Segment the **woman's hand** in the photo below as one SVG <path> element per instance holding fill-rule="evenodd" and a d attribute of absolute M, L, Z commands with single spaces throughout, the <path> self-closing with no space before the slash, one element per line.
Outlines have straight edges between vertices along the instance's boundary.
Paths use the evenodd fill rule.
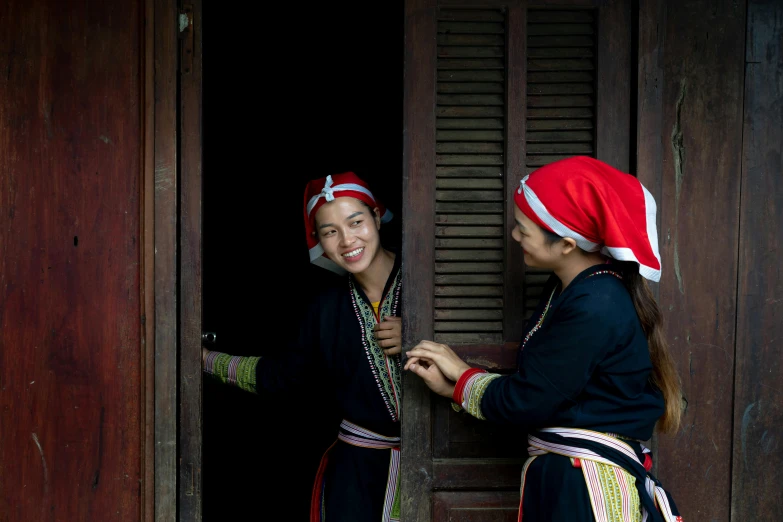
<path fill-rule="evenodd" d="M 405 366 L 405 369 L 413 372 L 424 380 L 425 384 L 434 392 L 444 397 L 451 398 L 454 392 L 455 383 L 450 381 L 442 374 L 437 365 L 429 361 L 418 358 L 411 358 Z"/>
<path fill-rule="evenodd" d="M 376 340 L 381 348 L 383 348 L 386 355 L 395 355 L 401 352 L 402 339 L 401 330 L 401 318 L 393 316 L 385 316 L 383 322 L 376 324 L 375 329 Z"/>
<path fill-rule="evenodd" d="M 207 357 L 209 353 L 209 351 L 207 348 L 203 347 L 202 348 L 202 369 L 204 368 Z"/>
<path fill-rule="evenodd" d="M 456 383 L 464 372 L 471 368 L 470 366 L 460 359 L 448 346 L 430 341 L 423 340 L 406 354 L 409 359 L 405 366 L 405 370 L 409 368 L 416 358 L 418 359 L 433 363 L 437 366 L 445 378 Z"/>

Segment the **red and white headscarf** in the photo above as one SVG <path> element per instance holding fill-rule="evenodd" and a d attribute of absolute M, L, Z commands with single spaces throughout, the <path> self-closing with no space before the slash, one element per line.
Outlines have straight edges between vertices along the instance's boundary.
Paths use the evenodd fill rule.
<path fill-rule="evenodd" d="M 393 214 L 383 206 L 381 202 L 376 199 L 365 182 L 352 172 L 345 172 L 340 174 L 331 175 L 308 182 L 304 196 L 304 214 L 306 238 L 311 263 L 339 274 L 346 273 L 343 269 L 325 256 L 316 233 L 315 224 L 315 216 L 318 210 L 322 205 L 339 197 L 352 197 L 366 203 L 372 208 L 378 208 L 380 212 L 381 222 L 386 223 L 392 219 Z"/>
<path fill-rule="evenodd" d="M 656 204 L 650 192 L 632 175 L 622 172 L 599 160 L 584 156 L 576 156 L 554 162 L 536 170 L 522 180 L 514 195 L 515 203 L 524 214 L 543 228 L 560 236 L 574 239 L 579 247 L 587 252 L 600 251 L 605 255 L 621 261 L 633 261 L 639 264 L 639 271 L 642 276 L 653 281 L 660 281 L 661 268 L 656 223 Z"/>

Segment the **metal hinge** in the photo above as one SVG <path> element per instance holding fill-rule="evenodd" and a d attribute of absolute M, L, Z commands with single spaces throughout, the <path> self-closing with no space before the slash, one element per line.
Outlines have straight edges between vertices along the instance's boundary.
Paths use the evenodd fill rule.
<path fill-rule="evenodd" d="M 190 74 L 192 70 L 194 47 L 194 30 L 193 9 L 192 4 L 184 4 L 179 15 L 179 32 L 181 56 L 181 65 L 180 69 L 182 74 Z"/>

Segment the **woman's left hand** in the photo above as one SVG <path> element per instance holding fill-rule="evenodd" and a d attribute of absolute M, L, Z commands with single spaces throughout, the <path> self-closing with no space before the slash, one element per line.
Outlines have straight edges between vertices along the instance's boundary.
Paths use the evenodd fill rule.
<path fill-rule="evenodd" d="M 464 372 L 471 368 L 470 366 L 460 359 L 452 350 L 449 346 L 424 340 L 406 353 L 406 355 L 409 359 L 404 368 L 409 370 L 409 366 L 414 362 L 414 358 L 430 361 L 436 365 L 445 378 L 455 382 L 456 383 Z"/>

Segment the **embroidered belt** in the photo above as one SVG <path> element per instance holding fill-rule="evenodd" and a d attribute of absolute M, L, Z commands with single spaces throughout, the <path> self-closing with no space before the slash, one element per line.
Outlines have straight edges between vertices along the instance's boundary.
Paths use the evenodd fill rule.
<path fill-rule="evenodd" d="M 343 419 L 340 425 L 338 436 L 338 440 L 354 446 L 372 449 L 387 449 L 391 450 L 386 492 L 381 522 L 398 522 L 400 515 L 399 482 L 400 452 L 400 437 L 390 437 L 384 436 Z M 328 461 L 328 456 L 337 441 L 327 450 L 322 459 L 317 473 L 312 496 L 310 522 L 321 522 L 325 520 L 324 491 L 325 483 L 324 476 Z"/>
<path fill-rule="evenodd" d="M 608 466 L 613 475 L 612 479 L 619 482 L 620 490 L 627 492 L 628 481 L 636 484 L 641 505 L 642 522 L 683 522 L 672 498 L 655 477 L 648 472 L 652 461 L 646 457 L 649 450 L 643 447 L 645 462 L 641 461 L 632 447 L 618 438 L 602 433 L 588 430 L 571 428 L 546 428 L 528 437 L 530 459 L 524 465 L 522 476 L 522 492 L 524 492 L 525 474 L 531 462 L 538 456 L 550 453 L 557 454 L 575 459 L 574 464 L 582 468 L 588 489 L 596 522 L 605 522 L 616 519 L 610 511 L 601 477 L 602 472 Z M 633 520 L 632 504 L 626 495 L 619 501 L 622 520 Z M 625 478 L 621 471 L 627 472 L 630 477 Z M 520 520 L 522 520 L 522 504 L 520 503 Z"/>

